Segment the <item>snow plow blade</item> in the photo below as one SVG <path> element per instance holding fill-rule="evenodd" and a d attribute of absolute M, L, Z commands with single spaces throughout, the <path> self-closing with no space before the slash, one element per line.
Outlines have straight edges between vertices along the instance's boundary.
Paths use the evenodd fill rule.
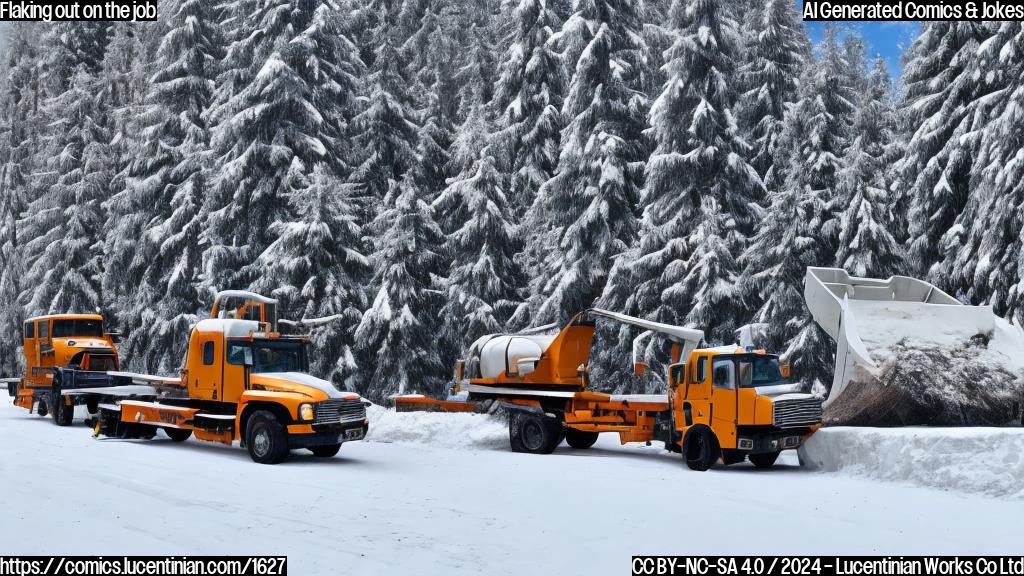
<path fill-rule="evenodd" d="M 419 411 L 430 412 L 476 412 L 476 405 L 474 402 L 462 401 L 447 401 L 439 400 L 423 396 L 399 396 L 394 398 L 395 410 L 398 412 L 415 412 Z"/>
<path fill-rule="evenodd" d="M 928 425 L 1017 425 L 1021 424 L 1024 331 L 994 314 L 991 306 L 966 306 L 930 283 L 909 277 L 895 276 L 885 280 L 851 277 L 844 269 L 808 267 L 805 282 L 805 301 L 814 319 L 836 342 L 836 362 L 833 382 L 824 406 L 824 421 L 829 424 L 883 426 Z"/>

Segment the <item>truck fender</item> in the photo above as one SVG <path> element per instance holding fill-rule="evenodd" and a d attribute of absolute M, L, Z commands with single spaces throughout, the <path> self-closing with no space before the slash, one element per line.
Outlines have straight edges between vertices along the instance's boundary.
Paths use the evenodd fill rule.
<path fill-rule="evenodd" d="M 248 417 L 253 411 L 260 409 L 271 411 L 281 419 L 282 425 L 287 425 L 297 420 L 298 414 L 298 406 L 305 401 L 294 394 L 272 391 L 249 390 L 243 393 L 239 400 L 238 407 L 238 414 L 236 422 L 236 429 L 240 438 L 244 435 Z"/>

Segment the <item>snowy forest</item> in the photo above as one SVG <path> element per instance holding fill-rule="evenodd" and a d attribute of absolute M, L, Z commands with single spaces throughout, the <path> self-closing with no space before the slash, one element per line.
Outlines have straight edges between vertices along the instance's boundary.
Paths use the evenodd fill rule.
<path fill-rule="evenodd" d="M 377 401 L 397 392 L 443 393 L 455 359 L 479 335 L 559 322 L 590 306 L 703 329 L 709 343 L 732 342 L 736 327 L 761 322 L 768 348 L 787 354 L 795 376 L 810 385 L 831 383 L 834 343 L 811 321 L 802 297 L 805 266 L 839 266 L 858 276 L 912 275 L 929 280 L 968 303 L 991 303 L 1001 316 L 1024 319 L 1021 247 L 1024 189 L 1024 32 L 1019 22 L 927 22 L 905 56 L 902 77 L 895 79 L 857 35 L 832 28 L 813 46 L 791 0 L 349 0 L 162 0 L 157 23 L 21 23 L 10 27 L 0 83 L 0 373 L 19 373 L 21 320 L 40 313 L 100 311 L 122 336 L 121 357 L 130 369 L 172 375 L 179 369 L 191 325 L 207 314 L 218 289 L 246 289 L 279 298 L 282 318 L 339 317 L 312 331 L 312 373 Z M 632 334 L 602 327 L 595 365 L 604 389 L 643 393 L 660 384 L 634 377 L 627 363 Z"/>

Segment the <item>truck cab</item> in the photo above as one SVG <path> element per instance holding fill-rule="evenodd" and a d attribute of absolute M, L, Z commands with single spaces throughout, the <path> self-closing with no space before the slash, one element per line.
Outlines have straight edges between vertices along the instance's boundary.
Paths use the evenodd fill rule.
<path fill-rule="evenodd" d="M 819 398 L 800 391 L 800 384 L 788 382 L 788 367 L 776 356 L 763 350 L 727 346 L 694 350 L 685 363 L 672 364 L 668 369 L 669 396 L 672 407 L 673 439 L 691 468 L 705 469 L 720 457 L 726 465 L 748 458 L 756 467 L 772 466 L 782 450 L 798 448 L 805 437 L 820 426 L 823 406 Z"/>
<path fill-rule="evenodd" d="M 117 335 L 105 331 L 103 316 L 96 314 L 56 314 L 30 318 L 23 323 L 23 352 L 25 360 L 26 372 L 18 381 L 10 384 L 9 391 L 15 398 L 15 405 L 31 410 L 36 409 L 41 416 L 52 414 L 56 423 L 63 425 L 70 424 L 74 402 L 52 395 L 55 376 L 59 378 L 59 369 L 67 367 L 86 372 L 100 372 L 115 371 L 120 369 L 116 346 Z"/>

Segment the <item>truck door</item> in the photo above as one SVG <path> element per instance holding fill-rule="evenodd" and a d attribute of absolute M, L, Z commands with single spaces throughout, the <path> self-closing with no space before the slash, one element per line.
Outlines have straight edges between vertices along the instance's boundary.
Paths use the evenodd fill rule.
<path fill-rule="evenodd" d="M 32 375 L 31 369 L 38 365 L 38 347 L 35 330 L 36 326 L 35 321 L 27 321 L 23 327 L 23 353 L 26 361 L 27 373 L 30 378 Z"/>
<path fill-rule="evenodd" d="M 227 339 L 226 344 L 226 360 L 224 367 L 223 386 L 221 390 L 221 400 L 229 402 L 237 402 L 246 389 L 247 379 L 247 370 L 246 361 L 252 364 L 252 343 Z"/>
<path fill-rule="evenodd" d="M 222 379 L 222 356 L 223 352 L 219 334 L 213 333 L 208 334 L 199 333 L 193 337 L 194 342 L 190 342 L 188 364 L 187 362 L 189 393 L 190 397 L 199 399 L 214 400 L 220 399 L 220 390 Z"/>
<path fill-rule="evenodd" d="M 47 320 L 37 322 L 37 340 L 36 365 L 41 370 L 36 370 L 34 377 L 35 382 L 40 385 L 45 385 L 49 383 L 49 379 L 46 377 L 47 372 L 41 369 L 54 366 L 54 352 L 50 332 L 51 321 Z"/>
<path fill-rule="evenodd" d="M 737 382 L 736 365 L 732 357 L 715 359 L 712 366 L 712 394 L 713 416 L 712 427 L 718 437 L 720 444 L 722 448 L 734 448 L 736 439 L 737 395 Z"/>
<path fill-rule="evenodd" d="M 711 415 L 710 406 L 711 393 L 710 388 L 710 382 L 709 357 L 703 355 L 690 362 L 688 367 L 691 371 L 687 384 L 685 400 L 683 409 L 683 427 L 698 423 L 708 424 Z"/>

